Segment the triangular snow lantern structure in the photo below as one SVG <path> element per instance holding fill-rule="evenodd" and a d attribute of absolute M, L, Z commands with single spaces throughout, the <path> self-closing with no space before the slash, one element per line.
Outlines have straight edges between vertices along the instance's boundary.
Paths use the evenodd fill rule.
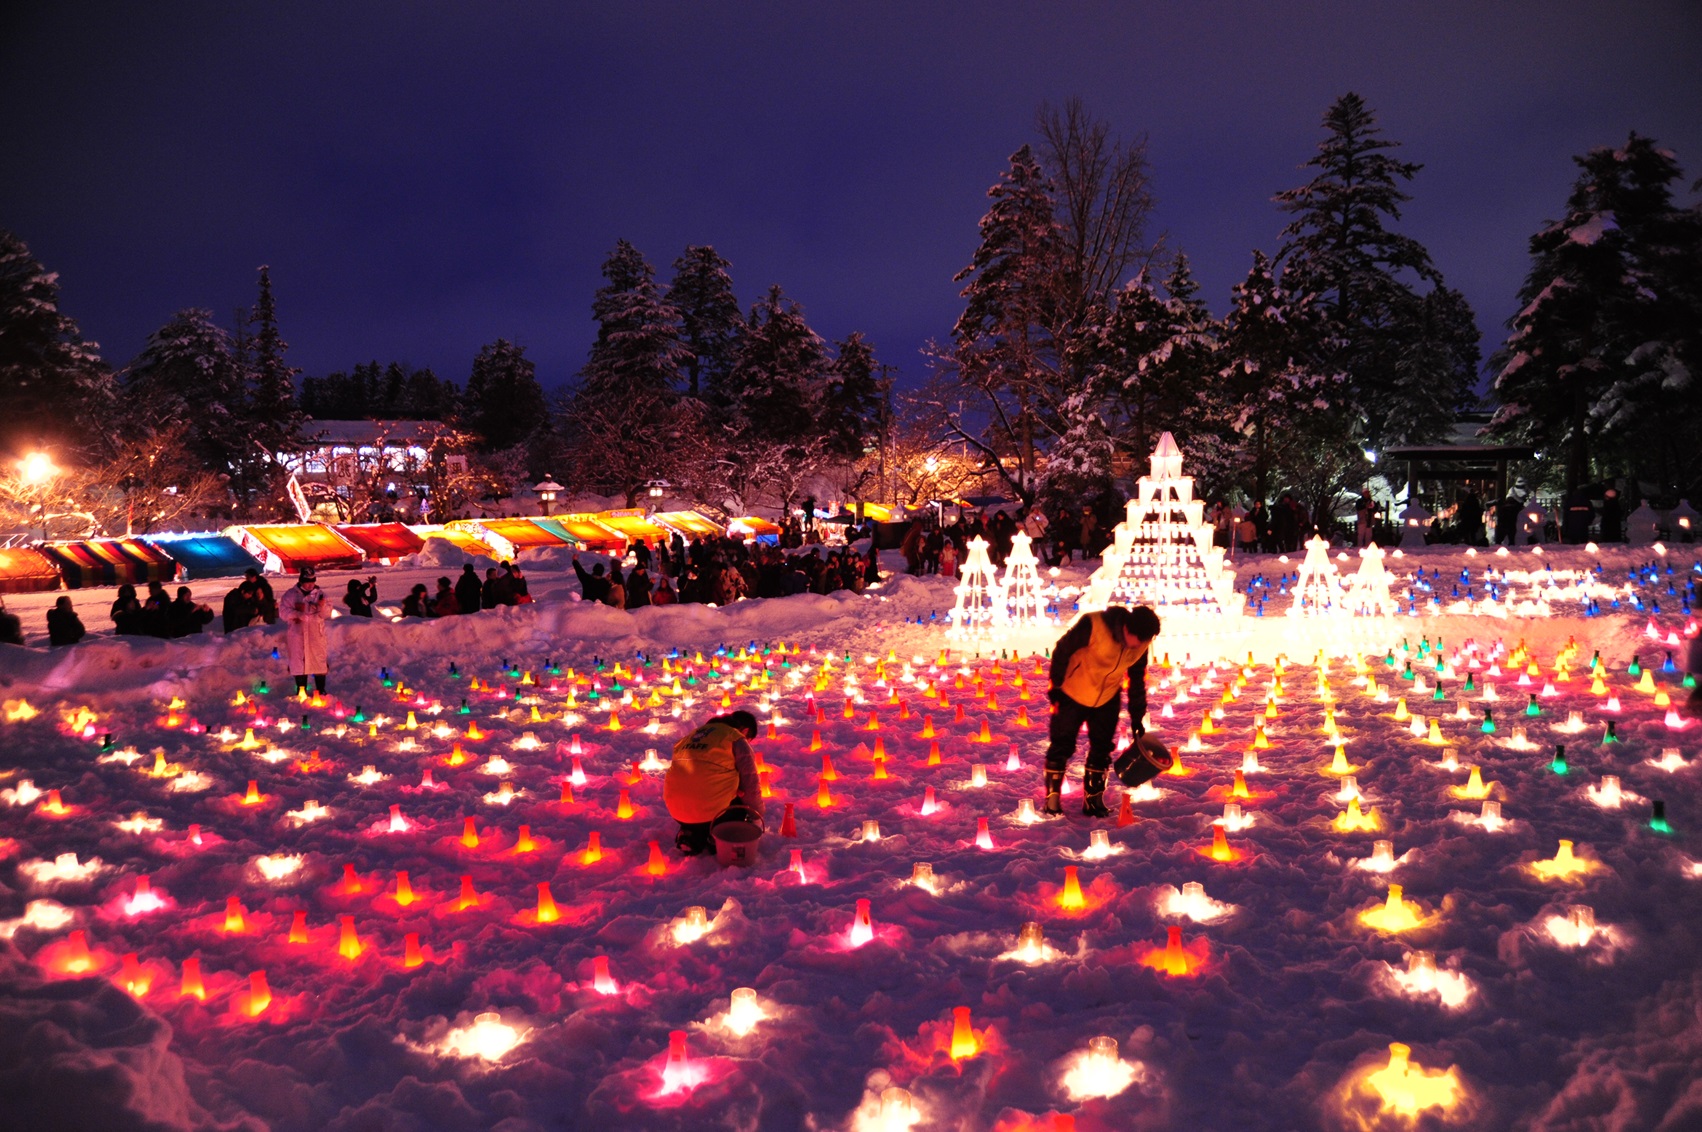
<path fill-rule="evenodd" d="M 997 579 L 996 570 L 989 557 L 989 545 L 985 538 L 978 536 L 969 540 L 967 554 L 955 592 L 956 600 L 951 616 L 950 637 L 969 641 L 991 641 L 1001 636 L 1009 626 L 1004 589 Z"/>
<path fill-rule="evenodd" d="M 1043 583 L 1038 571 L 1038 560 L 1033 552 L 1031 536 L 1019 531 L 1013 535 L 1011 548 L 1006 560 L 1002 586 L 1012 628 L 1020 629 L 1046 623 L 1047 600 L 1043 593 Z"/>
<path fill-rule="evenodd" d="M 1083 611 L 1100 610 L 1114 604 L 1154 606 L 1161 614 L 1238 615 L 1246 599 L 1235 591 L 1235 571 L 1225 560 L 1225 550 L 1213 545 L 1213 526 L 1204 519 L 1204 501 L 1194 498 L 1192 477 L 1182 475 L 1182 454 L 1170 432 L 1163 433 L 1151 457 L 1151 473 L 1138 481 L 1136 496 L 1127 502 L 1125 520 L 1114 527 L 1112 544 L 1108 546 L 1080 604 Z"/>
<path fill-rule="evenodd" d="M 1293 601 L 1289 610 L 1290 616 L 1320 616 L 1345 614 L 1349 611 L 1344 603 L 1343 585 L 1335 565 L 1329 555 L 1329 542 L 1320 536 L 1315 535 L 1305 543 L 1306 555 L 1299 569 L 1293 589 Z"/>

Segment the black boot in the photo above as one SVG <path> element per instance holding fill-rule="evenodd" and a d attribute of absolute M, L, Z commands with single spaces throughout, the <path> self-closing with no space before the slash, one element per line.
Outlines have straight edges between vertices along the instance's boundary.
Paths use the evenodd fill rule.
<path fill-rule="evenodd" d="M 1083 813 L 1090 817 L 1106 817 L 1110 816 L 1103 797 L 1107 778 L 1106 771 L 1084 771 L 1083 785 L 1084 791 Z"/>
<path fill-rule="evenodd" d="M 1055 771 L 1048 769 L 1044 773 L 1045 799 L 1043 806 L 1043 812 L 1048 815 L 1062 815 L 1061 796 L 1065 773 L 1061 771 Z"/>

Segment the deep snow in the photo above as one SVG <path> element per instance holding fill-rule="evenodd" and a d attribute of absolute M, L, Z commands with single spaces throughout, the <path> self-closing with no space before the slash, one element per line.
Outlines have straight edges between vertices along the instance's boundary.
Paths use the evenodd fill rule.
<path fill-rule="evenodd" d="M 898 578 L 874 593 L 623 612 L 571 602 L 557 562 L 533 566 L 538 605 L 433 623 L 332 622 L 332 701 L 308 707 L 287 698 L 277 629 L 162 643 L 100 636 L 70 650 L 0 650 L 0 743 L 0 1113 L 17 1128 L 1051 1128 L 1061 1112 L 1083 1129 L 1398 1127 L 1360 1083 L 1401 1041 L 1425 1070 L 1456 1068 L 1460 1099 L 1420 1121 L 1478 1127 L 1674 1129 L 1702 1124 L 1702 880 L 1693 861 L 1699 723 L 1675 730 L 1625 668 L 1635 654 L 1681 708 L 1681 673 L 1661 672 L 1695 554 L 1670 552 L 1414 553 L 1387 563 L 1421 613 L 1351 626 L 1382 703 L 1339 655 L 1325 667 L 1344 756 L 1380 832 L 1339 832 L 1348 799 L 1332 763 L 1314 653 L 1343 634 L 1332 622 L 1285 616 L 1286 594 L 1153 668 L 1148 687 L 1154 729 L 1179 747 L 1213 706 L 1218 730 L 1131 804 L 1133 824 L 1083 819 L 1073 792 L 1062 820 L 1020 822 L 1020 801 L 1037 797 L 1047 704 L 1029 636 L 1019 660 L 974 659 L 927 618 L 952 606 L 947 582 Z M 676 857 L 656 773 L 630 767 L 722 704 L 782 719 L 759 743 L 773 793 L 760 864 L 741 871 Z M 1524 570 L 1507 602 L 1469 612 L 1449 588 L 1489 564 Z M 1079 1100 L 1089 1038 L 1120 1042 L 1117 1095 Z M 1393 882 L 1426 923 L 1396 935 L 1363 924 Z M 1600 563 L 1600 616 L 1582 617 L 1583 591 L 1545 587 L 1547 573 Z M 1525 866 L 1554 856 L 1563 837 L 1597 870 L 1575 881 L 1545 881 Z M 730 992 L 751 986 L 770 1015 L 742 1037 L 724 1027 Z M 1473 822 L 1484 802 L 1453 795 L 1475 765 L 1508 824 L 1494 833 Z M 692 1087 L 660 1096 L 672 1030 L 686 1030 Z M 461 1055 L 492 1031 L 487 1011 L 524 1038 L 496 1063 Z M 1180 977 L 1143 964 L 1178 923 L 1191 958 Z M 1253 820 L 1225 838 L 1238 862 L 1205 856 L 1228 803 Z M 1409 991 L 1412 952 L 1431 952 L 1446 994 Z M 980 1051 L 952 1059 L 953 1008 L 967 1006 Z M 1260 722 L 1269 738 L 1239 800 L 1230 791 Z M 1050 958 L 1026 963 L 1016 939 L 1025 922 L 1041 923 Z M 1412 714 L 1437 718 L 1439 746 L 1394 719 L 1400 696 Z M 918 1120 L 880 1115 L 883 1089 L 908 1089 Z M 708 934 L 681 944 L 674 933 L 691 905 L 706 909 Z M 1567 680 L 1524 715 L 1574 637 Z M 873 940 L 851 946 L 857 901 L 870 901 Z M 206 1000 L 181 996 L 186 960 L 199 960 Z M 1508 653 L 1524 643 L 1540 671 L 1526 689 Z M 1599 930 L 1577 948 L 1570 915 L 1589 905 Z M 1241 581 L 1294 569 L 1296 560 L 1243 563 Z M 1393 871 L 1364 868 L 1378 839 L 1392 840 Z M 251 973 L 261 969 L 272 999 L 250 1018 Z M 1068 866 L 1078 870 L 1082 908 L 1060 907 Z M 577 735 L 585 781 L 561 801 Z M 538 924 L 538 885 L 547 883 L 560 919 Z M 1598 805 L 1604 774 L 1621 779 L 1621 806 Z M 1440 593 L 1411 585 L 1416 566 L 1441 571 Z M 36 627 L 46 595 L 9 602 Z M 933 865 L 935 891 L 908 883 L 916 861 Z M 380 578 L 387 600 L 416 579 L 393 570 Z M 797 838 L 778 836 L 783 802 L 794 802 Z M 73 931 L 88 943 L 90 972 L 77 978 Z M 1607 690 L 1592 695 L 1589 662 L 1599 649 Z M 1671 833 L 1649 828 L 1652 800 L 1664 801 Z M 1651 561 L 1660 573 L 1627 586 L 1626 567 Z M 344 915 L 362 951 L 338 955 Z M 606 957 L 614 994 L 597 990 L 596 959 Z M 650 841 L 664 849 L 664 875 L 649 875 Z M 818 805 L 823 754 L 838 775 Z M 297 910 L 306 912 L 306 942 L 288 941 Z M 1109 856 L 1089 851 L 1093 829 L 1108 832 Z M 1567 774 L 1550 768 L 1556 741 L 1567 745 Z M 1265 706 L 1285 651 L 1276 716 Z M 1180 899 L 1192 881 L 1216 907 Z M 401 870 L 416 900 L 395 900 Z M 424 961 L 403 963 L 410 933 Z M 537 846 L 515 852 L 522 823 Z"/>

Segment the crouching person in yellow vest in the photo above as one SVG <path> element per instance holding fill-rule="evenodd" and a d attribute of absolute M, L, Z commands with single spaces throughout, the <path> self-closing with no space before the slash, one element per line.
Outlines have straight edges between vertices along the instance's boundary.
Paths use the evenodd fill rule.
<path fill-rule="evenodd" d="M 674 844 L 685 855 L 692 856 L 715 851 L 710 827 L 718 820 L 740 810 L 742 819 L 761 824 L 762 808 L 760 782 L 751 741 L 757 734 L 758 722 L 751 712 L 740 710 L 709 720 L 677 743 L 663 781 L 663 799 L 670 815 L 681 825 Z"/>
<path fill-rule="evenodd" d="M 1128 682 L 1130 720 L 1137 740 L 1143 735 L 1146 706 L 1145 679 L 1148 647 L 1160 630 L 1160 620 L 1150 607 L 1129 608 L 1114 606 L 1103 611 L 1085 614 L 1056 642 L 1051 661 L 1049 699 L 1053 705 L 1045 772 L 1045 814 L 1061 814 L 1062 785 L 1083 724 L 1088 728 L 1088 748 L 1084 768 L 1084 814 L 1095 817 L 1109 816 L 1103 797 L 1115 739 L 1123 685 Z"/>

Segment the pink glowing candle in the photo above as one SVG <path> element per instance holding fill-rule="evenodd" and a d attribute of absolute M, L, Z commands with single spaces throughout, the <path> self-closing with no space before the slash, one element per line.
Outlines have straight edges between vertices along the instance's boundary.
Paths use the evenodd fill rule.
<path fill-rule="evenodd" d="M 850 935 L 850 943 L 852 947 L 860 947 L 870 942 L 874 937 L 871 913 L 871 902 L 867 899 L 858 899 L 856 906 L 856 912 Z"/>
<path fill-rule="evenodd" d="M 618 988 L 610 973 L 609 960 L 605 954 L 594 957 L 593 964 L 593 986 L 597 993 L 605 995 L 614 995 L 618 993 Z"/>

